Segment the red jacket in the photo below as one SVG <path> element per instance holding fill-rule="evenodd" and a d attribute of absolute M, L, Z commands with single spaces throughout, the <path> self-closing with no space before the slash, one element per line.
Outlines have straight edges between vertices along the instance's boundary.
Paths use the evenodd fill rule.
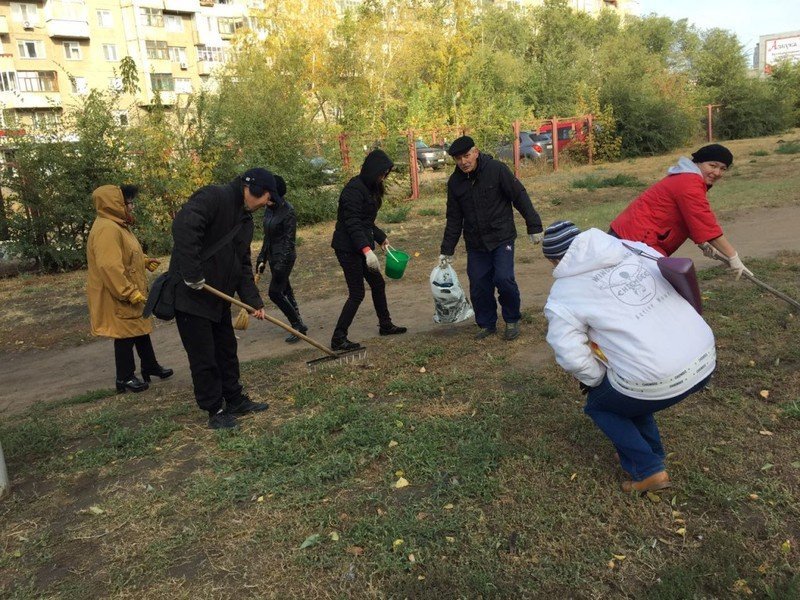
<path fill-rule="evenodd" d="M 660 251 L 666 256 L 671 256 L 689 237 L 696 245 L 722 236 L 723 231 L 710 207 L 707 197 L 707 187 L 697 169 L 688 159 L 681 159 L 678 166 L 670 169 L 671 174 L 646 190 L 629 205 L 611 224 L 611 228 L 620 238 L 642 242 Z"/>

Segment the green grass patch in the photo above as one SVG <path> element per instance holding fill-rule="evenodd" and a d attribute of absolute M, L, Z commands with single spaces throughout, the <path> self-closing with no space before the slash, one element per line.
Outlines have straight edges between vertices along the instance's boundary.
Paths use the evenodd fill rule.
<path fill-rule="evenodd" d="M 616 175 L 608 177 L 602 177 L 595 175 L 589 175 L 573 180 L 571 184 L 572 188 L 580 188 L 590 190 L 594 190 L 609 187 L 643 187 L 646 183 L 631 175 L 621 173 Z"/>
<path fill-rule="evenodd" d="M 779 144 L 775 151 L 776 154 L 788 155 L 791 154 L 796 154 L 800 153 L 800 140 L 791 140 Z"/>
<path fill-rule="evenodd" d="M 379 219 L 386 223 L 399 223 L 407 221 L 408 219 L 411 208 L 411 204 L 400 204 L 393 206 L 389 206 L 382 209 Z"/>
<path fill-rule="evenodd" d="M 767 156 L 770 154 L 768 150 L 758 149 L 760 150 L 756 150 L 749 153 L 750 156 L 755 156 L 760 157 Z"/>
<path fill-rule="evenodd" d="M 432 208 L 423 208 L 418 211 L 418 216 L 440 216 L 442 212 L 438 209 Z"/>

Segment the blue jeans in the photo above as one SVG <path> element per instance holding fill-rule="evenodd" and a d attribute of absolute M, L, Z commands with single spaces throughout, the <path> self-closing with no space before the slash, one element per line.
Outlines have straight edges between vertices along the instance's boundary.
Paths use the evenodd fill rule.
<path fill-rule="evenodd" d="M 654 474 L 665 470 L 664 458 L 665 454 L 653 414 L 677 403 L 706 386 L 711 377 L 710 375 L 688 391 L 676 397 L 656 401 L 636 399 L 620 393 L 611 386 L 606 375 L 600 385 L 589 391 L 584 411 L 611 441 L 617 450 L 622 468 L 636 481 L 640 481 Z"/>
<path fill-rule="evenodd" d="M 519 289 L 514 274 L 514 241 L 503 243 L 492 251 L 478 250 L 467 250 L 467 272 L 469 279 L 471 300 L 474 310 L 477 324 L 482 328 L 495 329 L 497 322 L 497 304 L 494 296 L 496 288 L 503 318 L 506 323 L 516 323 L 521 319 L 520 306 L 521 302 Z"/>

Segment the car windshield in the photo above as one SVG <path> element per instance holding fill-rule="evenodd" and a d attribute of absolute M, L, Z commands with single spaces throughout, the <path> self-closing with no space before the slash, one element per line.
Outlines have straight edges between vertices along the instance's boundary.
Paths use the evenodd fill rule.
<path fill-rule="evenodd" d="M 420 140 L 417 140 L 416 143 L 416 148 L 420 149 L 429 148 L 429 146 L 424 142 Z"/>

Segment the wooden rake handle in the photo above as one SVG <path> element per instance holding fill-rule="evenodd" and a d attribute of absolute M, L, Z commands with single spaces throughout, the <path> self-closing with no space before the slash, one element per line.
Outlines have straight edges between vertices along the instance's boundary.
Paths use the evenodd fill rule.
<path fill-rule="evenodd" d="M 796 308 L 800 309 L 800 302 L 799 302 L 786 294 L 778 290 L 757 278 L 743 271 L 742 275 L 747 279 L 788 303 Z M 714 254 L 714 258 L 729 266 L 730 263 L 727 257 L 717 252 Z"/>
<path fill-rule="evenodd" d="M 338 356 L 335 352 L 279 320 L 269 315 L 265 314 L 265 319 L 303 340 L 332 357 Z M 203 284 L 203 289 L 218 297 L 244 309 L 250 313 L 256 312 L 256 309 L 241 301 L 222 292 L 207 284 Z"/>

